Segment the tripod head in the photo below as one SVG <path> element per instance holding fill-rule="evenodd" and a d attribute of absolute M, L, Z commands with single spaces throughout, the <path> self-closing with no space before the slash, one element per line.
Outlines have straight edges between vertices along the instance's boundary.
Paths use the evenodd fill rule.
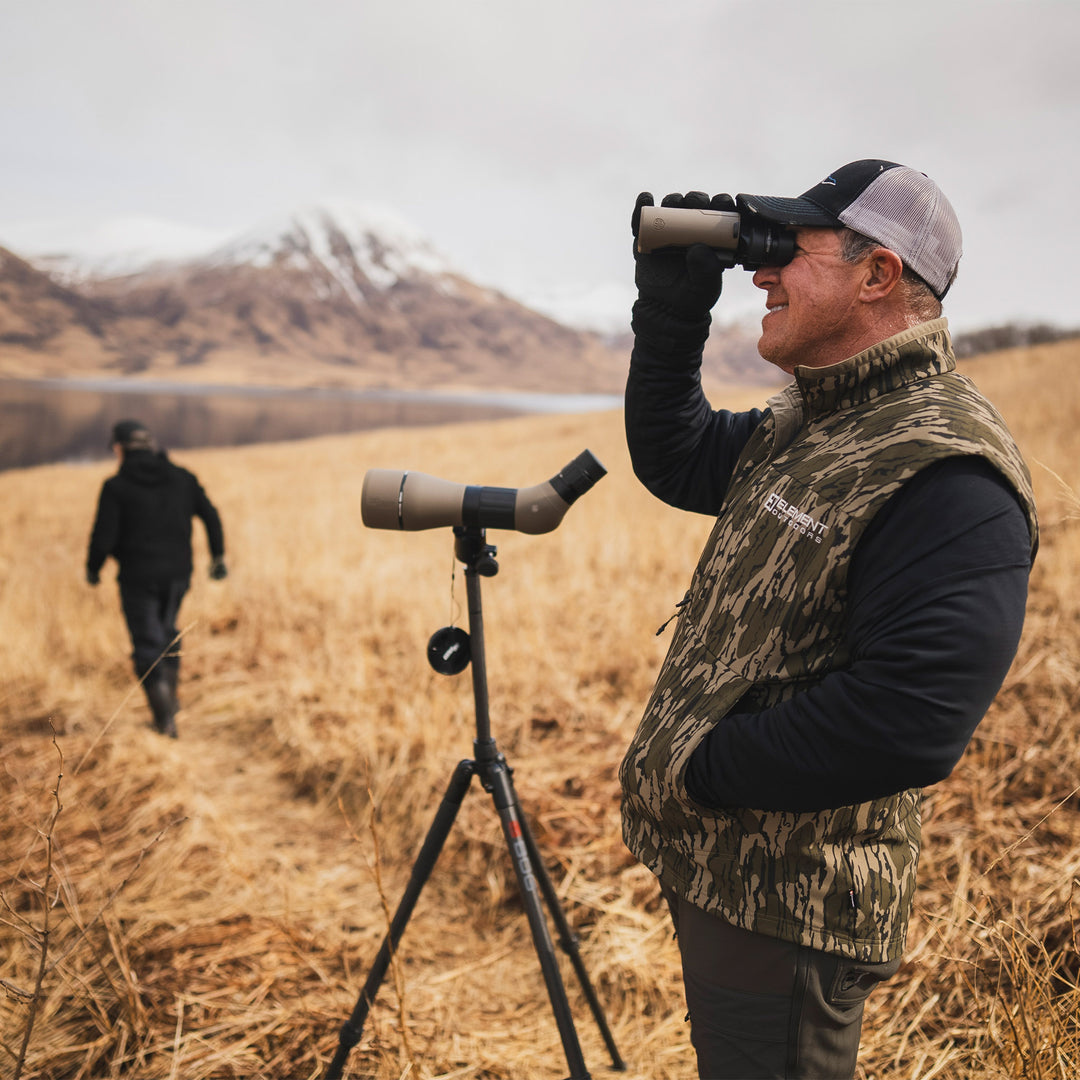
<path fill-rule="evenodd" d="M 485 530 L 473 527 L 455 526 L 453 530 L 455 538 L 455 557 L 464 564 L 470 599 L 470 622 L 480 618 L 480 601 L 478 585 L 474 594 L 472 581 L 478 577 L 493 577 L 498 573 L 497 548 L 487 543 Z M 438 674 L 455 675 L 463 671 L 473 659 L 472 640 L 468 632 L 457 626 L 446 626 L 436 631 L 429 640 L 427 650 L 428 663 Z"/>

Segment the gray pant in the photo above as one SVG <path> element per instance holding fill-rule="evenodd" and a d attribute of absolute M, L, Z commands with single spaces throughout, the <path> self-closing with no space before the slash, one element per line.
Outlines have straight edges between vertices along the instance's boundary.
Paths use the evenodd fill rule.
<path fill-rule="evenodd" d="M 874 986 L 896 973 L 900 959 L 886 964 L 866 964 L 745 931 L 693 905 L 664 888 L 664 897 L 670 908 L 681 953 L 691 1041 L 697 1053 L 699 1080 L 849 1080 L 855 1073 L 864 1002 Z"/>

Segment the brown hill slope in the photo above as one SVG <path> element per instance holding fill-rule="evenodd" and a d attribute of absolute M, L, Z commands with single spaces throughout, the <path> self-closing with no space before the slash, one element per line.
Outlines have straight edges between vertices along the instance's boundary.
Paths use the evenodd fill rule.
<path fill-rule="evenodd" d="M 82 356 L 97 354 L 108 324 L 115 319 L 115 312 L 108 302 L 92 299 L 77 289 L 66 287 L 12 252 L 0 247 L 0 376 L 32 376 L 43 374 L 55 366 L 45 357 L 54 357 L 61 366 L 76 370 Z"/>
<path fill-rule="evenodd" d="M 31 263 L 0 247 L 0 377 L 121 377 L 145 381 L 248 386 L 541 391 L 551 393 L 619 392 L 631 343 L 628 332 L 616 342 L 566 326 L 499 293 L 464 278 L 413 226 L 378 208 L 341 204 L 308 208 L 267 223 L 196 259 L 154 263 L 118 255 L 92 265 L 58 255 Z M 705 350 L 705 374 L 714 381 L 759 384 L 771 378 L 755 353 L 756 328 L 716 327 Z"/>
<path fill-rule="evenodd" d="M 404 277 L 383 288 L 374 288 L 357 269 L 352 291 L 319 267 L 298 268 L 282 256 L 269 266 L 188 264 L 154 269 L 137 275 L 63 286 L 15 255 L 0 249 L 0 375 L 14 377 L 130 376 L 218 384 L 416 388 L 455 387 L 578 392 L 611 391 L 621 380 L 622 358 L 594 335 L 569 329 L 497 293 L 452 275 Z"/>

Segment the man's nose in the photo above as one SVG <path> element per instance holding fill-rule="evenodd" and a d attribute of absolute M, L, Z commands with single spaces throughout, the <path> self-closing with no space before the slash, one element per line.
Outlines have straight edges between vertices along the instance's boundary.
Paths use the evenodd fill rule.
<path fill-rule="evenodd" d="M 767 289 L 772 285 L 778 283 L 780 267 L 776 266 L 762 266 L 755 270 L 752 279 L 754 285 L 759 288 L 763 289 Z"/>

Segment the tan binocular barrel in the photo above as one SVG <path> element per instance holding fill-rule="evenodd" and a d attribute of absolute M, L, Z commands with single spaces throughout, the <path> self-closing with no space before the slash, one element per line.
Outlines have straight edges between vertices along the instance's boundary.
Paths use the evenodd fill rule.
<path fill-rule="evenodd" d="M 637 245 L 638 252 L 646 253 L 665 247 L 684 247 L 696 243 L 704 243 L 712 247 L 733 250 L 737 248 L 740 232 L 740 215 L 733 211 L 646 206 L 641 208 Z"/>

